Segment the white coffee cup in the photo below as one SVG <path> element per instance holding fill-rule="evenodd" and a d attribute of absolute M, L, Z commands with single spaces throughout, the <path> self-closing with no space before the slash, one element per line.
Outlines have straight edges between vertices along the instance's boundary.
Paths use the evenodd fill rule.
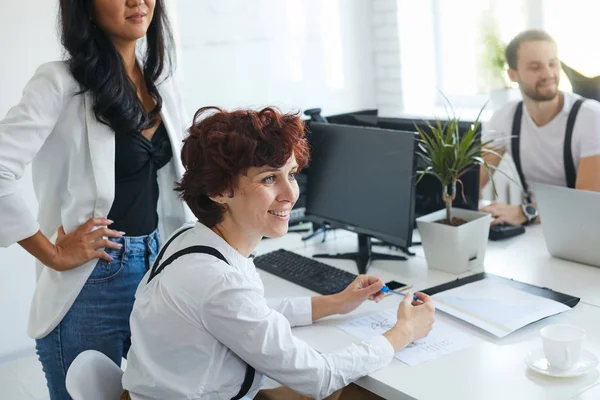
<path fill-rule="evenodd" d="M 585 330 L 579 327 L 573 325 L 559 324 L 543 327 L 540 332 L 542 337 L 544 354 L 551 367 L 563 370 L 571 368 L 579 361 L 581 354 L 583 341 L 586 335 Z"/>

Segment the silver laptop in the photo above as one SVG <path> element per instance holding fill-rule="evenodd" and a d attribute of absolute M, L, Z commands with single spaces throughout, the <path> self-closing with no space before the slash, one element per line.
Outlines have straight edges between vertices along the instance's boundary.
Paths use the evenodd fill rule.
<path fill-rule="evenodd" d="M 538 206 L 543 231 L 547 248 L 550 254 L 559 258 L 600 267 L 600 193 L 566 188 L 541 184 L 533 184 L 533 190 Z"/>

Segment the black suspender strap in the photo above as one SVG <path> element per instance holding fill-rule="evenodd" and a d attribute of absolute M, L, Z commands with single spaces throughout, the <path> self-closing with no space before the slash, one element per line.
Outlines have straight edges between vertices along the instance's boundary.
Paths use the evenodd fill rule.
<path fill-rule="evenodd" d="M 524 196 L 528 204 L 532 202 L 531 195 L 521 167 L 520 150 L 520 138 L 521 124 L 523 109 L 523 103 L 521 100 L 518 104 L 514 115 L 512 127 L 511 146 L 512 154 L 515 165 L 521 182 Z"/>
<path fill-rule="evenodd" d="M 572 139 L 574 126 L 578 112 L 585 99 L 576 100 L 571 109 L 568 117 L 563 148 L 563 157 L 567 187 L 571 188 L 575 188 L 576 180 L 576 171 L 572 155 Z M 513 121 L 511 143 L 513 159 L 523 187 L 525 199 L 528 203 L 532 202 L 531 194 L 523 173 L 521 165 L 520 150 L 520 138 L 521 124 L 523 109 L 523 102 L 519 102 L 516 109 Z"/>
<path fill-rule="evenodd" d="M 209 254 L 229 264 L 227 260 L 219 251 L 212 247 L 199 245 L 185 248 L 176 252 L 170 256 L 161 265 L 161 261 L 167 248 L 172 242 L 176 238 L 183 233 L 193 228 L 189 227 L 181 230 L 174 234 L 167 242 L 161 250 L 156 258 L 147 282 L 148 283 L 174 261 L 178 258 L 187 254 L 196 253 Z M 244 397 L 250 390 L 254 380 L 255 374 L 255 370 L 251 365 L 247 364 L 244 380 L 238 394 L 230 400 L 238 400 Z"/>
<path fill-rule="evenodd" d="M 567 187 L 574 189 L 576 184 L 576 171 L 572 154 L 572 138 L 575 121 L 579 110 L 584 100 L 585 99 L 578 99 L 573 105 L 569 114 L 567 123 L 567 127 L 565 135 L 563 153 L 563 154 Z"/>
<path fill-rule="evenodd" d="M 156 276 L 161 272 L 169 265 L 178 258 L 188 254 L 197 253 L 202 253 L 211 255 L 229 264 L 225 257 L 218 251 L 211 247 L 198 245 L 196 246 L 191 246 L 183 249 L 176 252 L 170 256 L 161 264 L 153 271 L 154 275 L 151 275 L 148 280 L 148 283 Z"/>
<path fill-rule="evenodd" d="M 231 400 L 238 400 L 245 396 L 249 391 L 251 388 L 255 375 L 255 369 L 249 365 L 247 363 L 247 368 L 245 374 L 244 380 L 240 389 L 240 390 L 237 395 L 232 398 Z"/>
<path fill-rule="evenodd" d="M 175 233 L 164 245 L 155 259 L 149 275 L 148 284 L 157 274 L 156 270 L 160 264 L 161 261 L 167 248 L 173 241 L 175 239 L 182 234 L 187 231 L 193 228 L 193 226 L 189 226 Z"/>

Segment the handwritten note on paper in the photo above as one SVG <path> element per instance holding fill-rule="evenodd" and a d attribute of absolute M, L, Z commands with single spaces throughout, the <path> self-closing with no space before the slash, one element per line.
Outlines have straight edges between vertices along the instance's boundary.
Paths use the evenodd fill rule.
<path fill-rule="evenodd" d="M 435 359 L 444 355 L 470 347 L 480 342 L 475 336 L 466 331 L 454 327 L 446 322 L 438 320 L 427 337 L 409 344 L 406 348 L 396 353 L 394 357 L 412 366 Z M 389 309 L 382 312 L 364 317 L 338 325 L 339 328 L 362 340 L 367 340 L 383 333 L 393 327 L 397 320 L 396 313 L 396 309 Z"/>

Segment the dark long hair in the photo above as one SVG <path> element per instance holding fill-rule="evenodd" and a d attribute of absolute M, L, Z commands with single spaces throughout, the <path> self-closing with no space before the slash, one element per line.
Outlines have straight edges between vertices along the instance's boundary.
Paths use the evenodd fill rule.
<path fill-rule="evenodd" d="M 162 106 L 162 99 L 157 88 L 159 77 L 166 78 L 171 74 L 174 60 L 172 52 L 169 50 L 173 42 L 163 0 L 156 0 L 153 18 L 149 26 L 146 36 L 147 47 L 143 62 L 144 79 L 148 92 L 156 102 L 154 109 L 147 113 L 137 95 L 135 86 L 126 73 L 122 58 L 107 35 L 93 23 L 93 0 L 60 0 L 60 14 L 61 42 L 70 57 L 68 61 L 71 72 L 81 86 L 81 93 L 88 91 L 92 93 L 94 100 L 93 110 L 97 119 L 111 127 L 116 133 L 126 133 L 143 130 L 152 125 Z"/>

